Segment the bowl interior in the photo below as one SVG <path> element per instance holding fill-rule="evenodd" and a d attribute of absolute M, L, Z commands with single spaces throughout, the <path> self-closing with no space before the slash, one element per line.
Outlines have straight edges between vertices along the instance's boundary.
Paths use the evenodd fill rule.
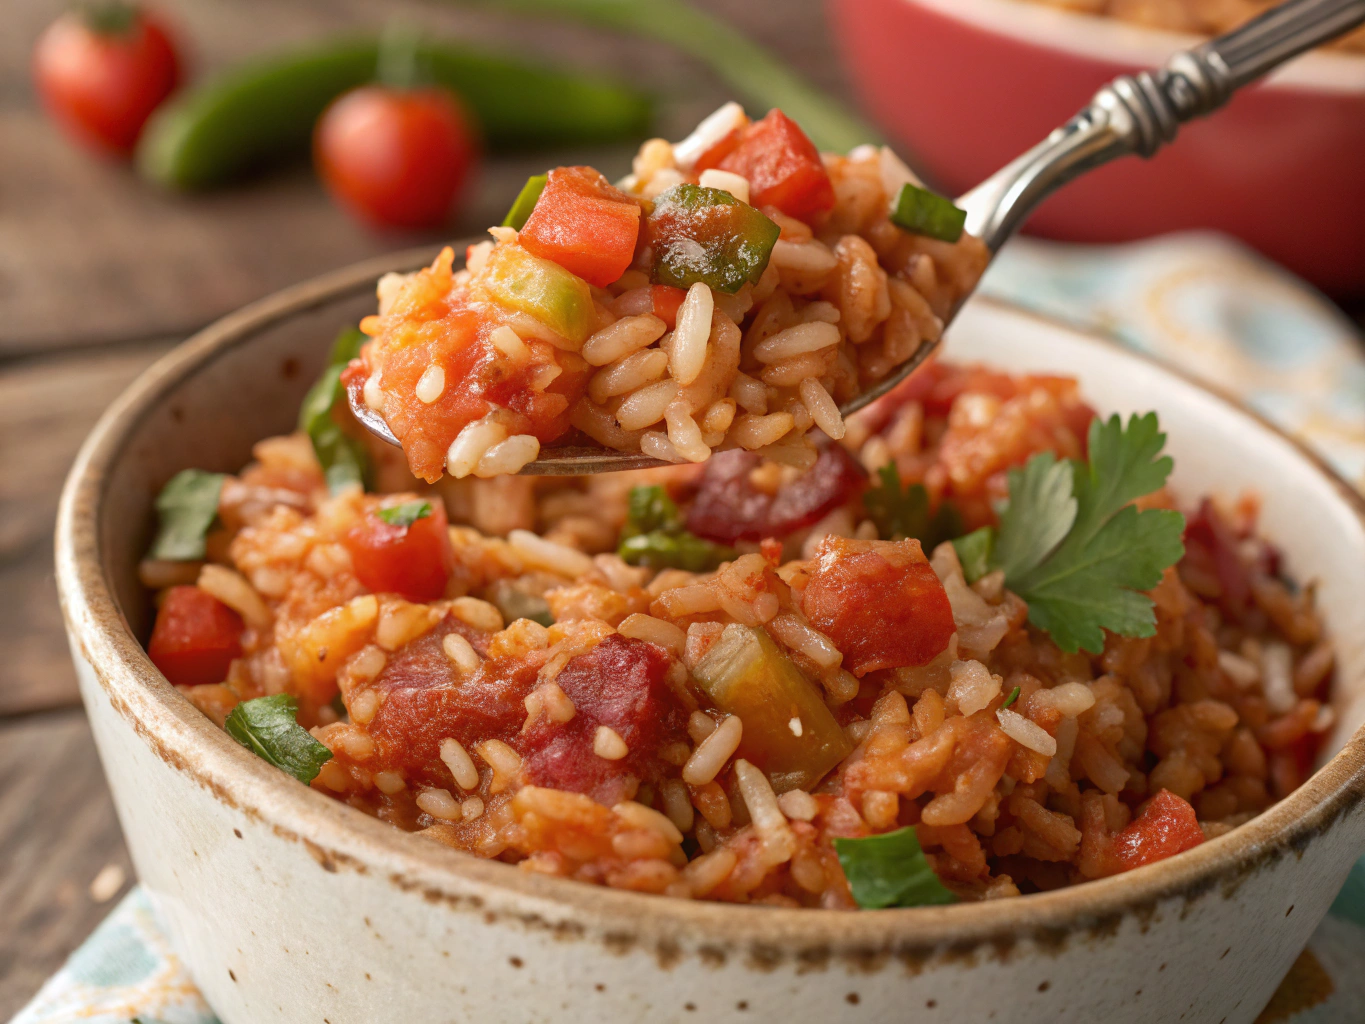
<path fill-rule="evenodd" d="M 1261 420 L 1151 361 L 1108 342 L 991 301 L 979 299 L 968 305 L 952 328 L 945 352 L 950 359 L 987 362 L 1010 370 L 1054 372 L 1078 377 L 1087 400 L 1103 413 L 1158 410 L 1176 466 L 1172 487 L 1186 505 L 1209 493 L 1234 497 L 1249 488 L 1263 499 L 1262 529 L 1285 553 L 1288 571 L 1301 583 L 1317 585 L 1321 609 L 1338 647 L 1337 720 L 1328 752 L 1333 754 L 1365 720 L 1365 603 L 1358 599 L 1360 579 L 1365 572 L 1365 536 L 1360 497 Z M 319 370 L 336 332 L 374 310 L 373 281 L 382 270 L 419 267 L 430 253 L 396 255 L 348 269 L 259 304 L 215 325 L 165 359 L 170 372 L 151 371 L 152 392 L 130 397 L 144 408 L 110 464 L 96 526 L 104 569 L 120 611 L 135 636 L 147 635 L 149 603 L 135 571 L 153 531 L 152 501 L 167 478 L 187 466 L 234 473 L 248 460 L 255 441 L 293 429 L 300 400 Z"/>

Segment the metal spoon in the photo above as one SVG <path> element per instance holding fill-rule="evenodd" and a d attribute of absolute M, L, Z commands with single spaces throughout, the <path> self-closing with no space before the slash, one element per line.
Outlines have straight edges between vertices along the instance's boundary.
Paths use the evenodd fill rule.
<path fill-rule="evenodd" d="M 1117 157 L 1133 154 L 1150 157 L 1175 137 L 1181 123 L 1207 115 L 1226 103 L 1234 92 L 1301 53 L 1345 34 L 1365 21 L 1365 0 L 1290 0 L 1230 32 L 1171 57 L 1162 68 L 1121 76 L 1100 90 L 1087 107 L 1037 145 L 955 201 L 967 213 L 965 229 L 983 240 L 993 256 L 1041 201 L 1067 182 Z M 668 465 L 654 457 L 591 446 L 542 447 L 539 457 L 520 471 L 524 475 L 579 475 Z M 937 348 L 938 342 L 926 343 L 884 379 L 840 407 L 844 416 L 862 408 L 899 384 Z M 349 390 L 351 411 L 367 429 L 390 444 L 400 444 L 381 416 L 367 407 L 358 387 Z M 965 295 L 945 320 L 945 328 L 960 308 Z"/>

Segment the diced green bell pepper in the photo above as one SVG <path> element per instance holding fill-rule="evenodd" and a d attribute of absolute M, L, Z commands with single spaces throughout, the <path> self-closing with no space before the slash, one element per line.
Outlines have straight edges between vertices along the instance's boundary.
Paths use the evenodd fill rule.
<path fill-rule="evenodd" d="M 548 182 L 548 172 L 530 177 L 514 201 L 501 225 L 520 231 L 524 226 Z"/>
<path fill-rule="evenodd" d="M 733 549 L 699 538 L 687 531 L 670 532 L 663 530 L 653 530 L 623 539 L 618 548 L 618 555 L 629 564 L 654 568 L 675 568 L 693 572 L 712 571 L 724 563 L 738 557 Z"/>
<path fill-rule="evenodd" d="M 651 282 L 685 289 L 698 280 L 723 293 L 735 294 L 746 282 L 756 284 L 763 274 L 781 229 L 761 212 L 722 190 L 682 183 L 658 195 L 646 226 L 653 251 Z"/>
<path fill-rule="evenodd" d="M 928 190 L 906 183 L 901 189 L 892 205 L 889 220 L 904 230 L 951 243 L 958 242 L 963 232 L 966 216 L 965 211 L 957 207 L 949 200 Z"/>
<path fill-rule="evenodd" d="M 504 244 L 494 248 L 478 280 L 496 302 L 537 319 L 571 342 L 581 344 L 592 333 L 595 317 L 591 287 L 580 278 L 553 262 L 534 256 L 519 246 Z"/>
<path fill-rule="evenodd" d="M 693 669 L 693 678 L 718 709 L 739 717 L 744 728 L 738 754 L 764 771 L 778 793 L 798 788 L 809 789 L 851 752 L 851 745 L 815 686 L 762 629 L 732 623 Z"/>

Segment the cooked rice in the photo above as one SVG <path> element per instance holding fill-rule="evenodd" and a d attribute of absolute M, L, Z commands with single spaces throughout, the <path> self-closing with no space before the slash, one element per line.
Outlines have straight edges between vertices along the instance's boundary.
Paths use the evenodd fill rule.
<path fill-rule="evenodd" d="M 239 700 L 285 691 L 298 697 L 300 721 L 334 752 L 312 785 L 382 819 L 477 856 L 520 862 L 524 869 L 672 896 L 817 907 L 853 905 L 831 839 L 913 825 L 937 875 L 964 900 L 1054 888 L 1113 872 L 1112 842 L 1161 788 L 1192 804 L 1208 836 L 1242 824 L 1299 785 L 1335 716 L 1327 703 L 1335 657 L 1313 606 L 1312 588 L 1293 589 L 1281 577 L 1276 552 L 1254 536 L 1254 502 L 1207 503 L 1191 515 L 1186 557 L 1153 591 L 1157 633 L 1148 639 L 1109 637 L 1101 655 L 1065 654 L 1026 622 L 1027 608 L 995 573 L 968 585 L 951 544 L 928 553 L 951 609 L 955 636 L 929 665 L 864 672 L 808 616 L 804 596 L 828 542 L 875 535 L 858 489 L 773 541 L 737 540 L 738 556 L 714 573 L 630 566 L 614 553 L 631 485 L 665 483 L 688 517 L 708 482 L 696 466 L 584 479 L 443 480 L 429 497 L 450 512 L 451 576 L 443 598 L 417 602 L 365 591 L 346 543 L 349 532 L 387 498 L 349 491 L 331 497 L 307 447 L 293 441 L 257 445 L 257 463 L 224 484 L 208 562 L 191 577 L 144 565 L 150 582 L 193 581 L 243 616 L 242 652 L 221 682 L 181 690 L 219 724 Z M 936 502 L 951 498 L 971 527 L 992 521 L 1006 471 L 1042 448 L 1079 457 L 1088 414 L 1071 381 L 932 366 L 894 396 L 848 419 L 842 445 L 873 470 L 891 461 Z M 853 752 L 812 785 L 790 789 L 758 768 L 764 723 L 721 712 L 692 680 L 707 652 L 740 624 L 760 627 L 813 685 Z M 602 719 L 613 686 L 635 673 L 582 675 L 607 640 L 655 650 L 668 713 L 651 713 L 648 727 L 671 723 L 655 740 L 635 718 Z M 797 419 L 786 407 L 755 416 L 744 377 L 695 410 L 677 405 L 699 433 L 721 430 L 778 448 L 760 431 L 766 418 Z M 606 770 L 617 787 L 594 798 L 589 782 L 547 786 L 535 775 L 538 737 L 581 736 L 584 779 Z M 820 477 L 775 464 L 754 464 L 741 478 L 747 494 L 780 495 Z M 775 727 L 798 740 L 819 727 L 807 710 L 779 708 Z M 820 450 L 802 445 L 785 453 L 795 461 Z M 548 607 L 551 627 L 524 617 Z M 681 458 L 661 428 L 658 442 Z M 395 474 L 395 491 L 414 484 Z"/>

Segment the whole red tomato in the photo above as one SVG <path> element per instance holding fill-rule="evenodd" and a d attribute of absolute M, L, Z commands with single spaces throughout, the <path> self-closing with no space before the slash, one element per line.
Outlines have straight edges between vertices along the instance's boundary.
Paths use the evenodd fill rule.
<path fill-rule="evenodd" d="M 158 18 L 141 9 L 121 3 L 111 3 L 65 14 L 52 23 L 39 38 L 33 54 L 33 73 L 39 94 L 49 112 L 78 140 L 99 150 L 123 156 L 130 154 L 149 115 L 174 90 L 180 79 L 180 66 L 173 42 Z"/>
<path fill-rule="evenodd" d="M 374 84 L 353 90 L 336 99 L 320 117 L 314 136 L 315 163 L 327 188 L 342 205 L 366 222 L 379 226 L 409 228 L 440 227 L 446 222 L 467 181 L 477 155 L 477 143 L 470 122 L 457 100 L 447 91 L 435 88 L 401 89 Z"/>

